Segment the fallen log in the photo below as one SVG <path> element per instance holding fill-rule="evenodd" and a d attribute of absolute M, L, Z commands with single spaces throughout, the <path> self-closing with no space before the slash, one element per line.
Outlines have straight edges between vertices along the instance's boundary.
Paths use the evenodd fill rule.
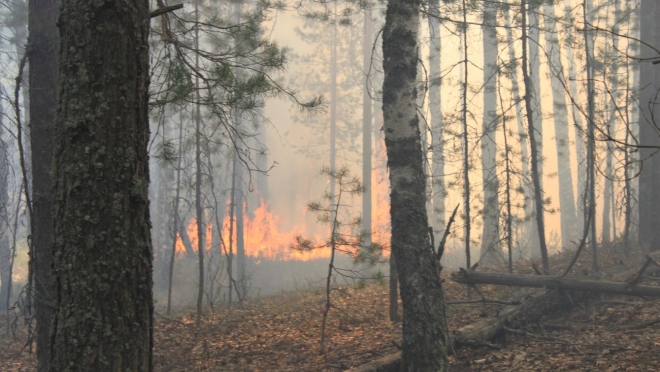
<path fill-rule="evenodd" d="M 514 329 L 531 322 L 536 322 L 544 315 L 554 312 L 563 308 L 572 301 L 588 300 L 590 292 L 570 298 L 563 293 L 556 290 L 549 290 L 536 290 L 524 296 L 521 300 L 521 305 L 508 306 L 498 312 L 495 316 L 482 319 L 452 332 L 451 341 L 447 347 L 449 353 L 473 342 L 482 343 L 495 339 L 501 335 L 505 326 Z M 348 372 L 398 372 L 400 368 L 401 353 L 397 352 L 377 359 L 367 364 L 345 371 Z M 609 269 L 604 274 L 610 276 L 612 280 L 625 280 L 633 277 L 640 269 L 620 265 Z M 660 260 L 660 251 L 649 254 L 656 260 Z"/>
<path fill-rule="evenodd" d="M 483 343 L 495 339 L 501 335 L 505 325 L 512 328 L 516 328 L 528 323 L 538 321 L 545 313 L 552 312 L 567 306 L 567 299 L 555 291 L 535 291 L 523 296 L 520 300 L 520 305 L 508 306 L 498 312 L 494 316 L 485 318 L 452 332 L 451 341 L 446 347 L 449 354 L 465 346 L 476 343 Z M 371 362 L 349 370 L 345 372 L 399 372 L 401 353 L 397 352 L 377 359 Z"/>
<path fill-rule="evenodd" d="M 461 271 L 452 274 L 451 279 L 457 283 L 470 285 L 481 284 L 491 284 L 517 287 L 546 288 L 550 289 L 605 293 L 624 295 L 660 297 L 660 287 L 638 285 L 634 282 L 622 283 L 594 280 L 588 280 L 567 278 L 554 276 L 525 275 L 490 273 L 483 273 L 470 270 L 461 269 Z"/>

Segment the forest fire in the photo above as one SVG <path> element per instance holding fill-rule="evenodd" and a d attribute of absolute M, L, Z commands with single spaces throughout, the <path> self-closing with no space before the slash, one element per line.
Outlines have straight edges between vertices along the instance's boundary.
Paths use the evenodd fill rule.
<path fill-rule="evenodd" d="M 291 248 L 296 236 L 301 236 L 312 241 L 314 245 L 322 245 L 326 238 L 316 235 L 311 237 L 304 225 L 296 225 L 287 232 L 280 229 L 280 217 L 269 210 L 268 204 L 262 201 L 259 207 L 251 215 L 245 213 L 243 217 L 245 254 L 249 257 L 276 260 L 293 260 L 304 261 L 329 257 L 330 253 L 328 249 L 320 248 L 307 251 L 298 250 Z M 380 169 L 374 169 L 372 173 L 372 203 L 373 209 L 372 232 L 372 241 L 388 247 L 391 234 L 390 230 L 389 201 L 389 182 L 386 174 Z M 198 240 L 196 219 L 191 218 L 185 232 L 190 241 L 192 250 L 197 251 Z M 223 220 L 222 236 L 225 252 L 229 247 L 230 216 L 226 215 Z M 206 251 L 215 246 L 212 241 L 213 224 L 209 223 L 206 228 Z M 178 232 L 176 247 L 177 253 L 186 253 L 186 247 Z M 237 227 L 234 220 L 232 243 L 232 251 L 236 254 L 237 236 Z M 390 251 L 385 251 L 383 255 L 388 256 Z"/>

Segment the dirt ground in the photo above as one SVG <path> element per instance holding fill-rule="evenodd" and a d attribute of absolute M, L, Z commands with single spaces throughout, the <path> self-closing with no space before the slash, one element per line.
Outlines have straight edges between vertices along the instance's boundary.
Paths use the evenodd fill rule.
<path fill-rule="evenodd" d="M 159 313 L 155 314 L 155 331 L 154 368 L 158 371 L 341 371 L 397 351 L 396 345 L 400 344 L 400 324 L 390 324 L 388 307 L 388 286 L 383 282 L 335 289 L 327 329 L 328 335 L 326 355 L 319 354 L 321 316 L 324 303 L 323 291 L 312 289 L 249 300 L 239 305 L 208 310 L 201 327 L 195 327 L 193 309 L 168 316 Z M 642 299 L 617 296 L 605 297 L 548 315 L 538 322 L 504 336 L 497 342 L 460 349 L 450 356 L 453 371 L 660 371 L 660 299 Z M 25 326 L 16 327 L 13 338 L 4 336 L 6 317 L 0 316 L 0 371 L 35 371 L 35 357 L 25 345 Z M 450 332 L 484 317 L 492 316 L 505 305 L 495 304 L 450 304 L 447 308 L 447 319 Z M 510 301 L 531 290 L 486 286 L 480 286 L 480 294 L 472 293 L 472 299 L 484 298 Z M 635 260 L 642 262 L 642 257 L 627 258 L 617 247 L 602 248 L 600 261 L 603 268 Z M 448 280 L 448 273 L 444 273 L 446 301 L 466 300 L 466 289 Z M 572 275 L 579 277 L 591 270 L 591 259 L 585 254 L 576 265 Z M 561 272 L 570 259 L 569 253 L 552 257 L 551 272 Z M 533 273 L 530 262 L 517 264 L 514 273 Z M 646 277 L 644 285 L 659 285 L 660 281 Z"/>

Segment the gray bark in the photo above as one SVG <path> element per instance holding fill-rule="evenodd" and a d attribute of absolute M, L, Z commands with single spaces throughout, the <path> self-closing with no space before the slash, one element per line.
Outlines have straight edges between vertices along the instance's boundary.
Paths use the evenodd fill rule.
<path fill-rule="evenodd" d="M 370 82 L 368 71 L 370 71 L 373 40 L 373 22 L 371 18 L 371 9 L 366 9 L 364 17 L 364 34 L 362 47 L 363 69 L 364 74 L 362 92 L 362 121 L 363 125 L 362 138 L 362 180 L 364 188 L 362 196 L 362 230 L 367 233 L 367 238 L 366 245 L 371 245 L 372 219 L 372 157 L 373 153 L 372 148 L 372 101 L 369 88 Z"/>
<path fill-rule="evenodd" d="M 0 311 L 4 311 L 7 307 L 7 299 L 9 291 L 9 278 L 11 258 L 11 253 L 9 241 L 10 227 L 9 218 L 10 218 L 8 202 L 9 203 L 8 190 L 9 182 L 8 178 L 9 174 L 8 151 L 7 144 L 4 140 L 3 133 L 3 121 L 4 117 L 3 106 L 0 102 Z"/>
<path fill-rule="evenodd" d="M 571 115 L 574 124 L 575 144 L 575 148 L 577 167 L 577 178 L 576 219 L 575 230 L 579 232 L 583 230 L 584 219 L 577 218 L 578 210 L 586 210 L 586 200 L 584 196 L 586 172 L 586 160 L 584 144 L 584 139 L 585 129 L 583 125 L 582 113 L 578 107 L 579 97 L 577 82 L 577 72 L 574 51 L 577 46 L 577 41 L 575 35 L 576 31 L 574 25 L 576 20 L 571 13 L 567 13 L 568 18 L 563 23 L 565 36 L 564 39 L 564 50 L 568 64 L 568 86 L 571 99 Z M 573 5 L 571 0 L 564 0 L 564 7 L 569 10 Z"/>
<path fill-rule="evenodd" d="M 496 161 L 497 153 L 497 143 L 496 139 L 498 120 L 496 111 L 497 107 L 496 82 L 498 46 L 496 28 L 496 11 L 494 3 L 487 2 L 484 4 L 482 34 L 484 55 L 483 66 L 483 111 L 481 141 L 482 179 L 483 185 L 483 209 L 482 213 L 483 221 L 480 261 L 485 264 L 503 263 L 503 255 L 500 240 L 499 222 L 500 217 L 499 202 L 499 185 Z"/>
<path fill-rule="evenodd" d="M 525 181 L 529 180 L 529 159 L 527 137 L 522 106 L 523 101 L 520 95 L 520 91 L 518 79 L 517 61 L 514 40 L 512 30 L 510 13 L 504 12 L 510 65 L 509 70 L 511 81 L 511 87 L 515 106 L 517 126 L 520 147 L 521 161 L 521 178 Z M 523 207 L 524 214 L 524 218 L 522 226 L 522 233 L 517 234 L 516 239 L 520 250 L 529 249 L 528 245 L 532 229 L 530 224 L 533 219 L 532 203 L 526 202 Z M 531 193 L 525 182 L 521 182 L 520 187 L 526 196 Z"/>
<path fill-rule="evenodd" d="M 640 149 L 640 157 L 643 162 L 642 171 L 639 178 L 639 200 L 642 201 L 639 206 L 639 244 L 653 250 L 660 249 L 660 230 L 657 225 L 660 220 L 660 194 L 658 190 L 660 186 L 660 157 L 656 154 L 658 150 L 653 148 Z M 644 146 L 660 146 L 660 132 L 658 128 L 660 124 L 660 106 L 657 96 L 660 86 L 660 67 L 644 61 L 640 68 L 640 101 L 639 134 L 640 144 Z M 642 0 L 640 10 L 640 40 L 640 58 L 657 58 L 658 54 L 643 42 L 660 49 L 660 24 L 658 20 L 660 16 L 660 4 L 654 0 Z"/>
<path fill-rule="evenodd" d="M 594 46 L 591 33 L 585 29 L 584 33 L 585 46 L 587 81 L 587 97 L 588 101 L 587 118 L 587 134 L 586 138 L 587 142 L 587 175 L 585 195 L 588 201 L 588 209 L 585 210 L 585 224 L 590 221 L 589 231 L 591 232 L 590 246 L 592 253 L 592 265 L 594 270 L 598 271 L 597 247 L 596 220 L 595 216 L 596 210 L 595 185 L 595 127 L 595 111 L 594 66 L 593 50 Z M 589 0 L 583 0 L 583 22 L 585 25 L 590 23 L 590 15 L 592 11 L 592 2 Z M 587 216 L 591 213 L 591 217 Z"/>
<path fill-rule="evenodd" d="M 204 211 L 202 205 L 202 197 L 201 193 L 202 183 L 202 176 L 201 121 L 201 104 L 200 93 L 199 76 L 195 76 L 195 94 L 196 98 L 195 113 L 195 190 L 195 204 L 197 235 L 198 239 L 197 243 L 198 263 L 198 289 L 196 319 L 196 326 L 199 327 L 201 322 L 202 309 L 205 285 L 204 278 L 205 278 L 204 269 L 205 234 Z M 195 49 L 199 50 L 199 28 L 195 27 Z M 199 1 L 195 0 L 195 20 L 199 23 Z M 195 52 L 195 64 L 199 67 L 199 54 Z"/>
<path fill-rule="evenodd" d="M 441 37 L 440 24 L 437 18 L 433 16 L 429 16 L 429 28 L 430 32 L 429 53 L 429 73 L 430 77 L 429 86 L 429 103 L 432 140 L 431 144 L 432 152 L 432 192 L 431 205 L 432 207 L 431 220 L 435 233 L 439 234 L 436 240 L 439 240 L 443 233 L 445 228 L 445 201 L 446 193 L 444 177 L 444 144 L 442 104 L 441 100 L 442 96 L 441 61 L 440 56 L 442 48 Z M 439 17 L 441 13 L 440 9 L 441 5 L 439 0 L 436 0 L 431 3 L 433 13 Z"/>
<path fill-rule="evenodd" d="M 59 28 L 62 36 L 59 59 L 59 91 L 53 168 L 54 188 L 54 247 L 55 311 L 51 333 L 50 352 L 52 372 L 73 371 L 152 371 L 153 338 L 152 261 L 148 193 L 149 173 L 147 147 L 149 136 L 148 109 L 149 83 L 149 5 L 147 1 L 123 2 L 110 0 L 102 3 L 62 0 Z"/>
<path fill-rule="evenodd" d="M 416 107 L 416 79 L 419 50 L 418 41 L 420 6 L 419 0 L 389 0 L 383 34 L 383 66 L 384 72 L 383 99 L 384 128 L 390 174 L 392 233 L 391 249 L 395 257 L 403 306 L 402 343 L 402 371 L 447 371 L 449 366 L 446 348 L 448 337 L 444 324 L 444 302 L 441 281 L 439 276 L 440 268 L 430 243 L 429 227 L 426 209 L 426 180 L 424 174 L 424 156 L 421 146 L 421 136 Z"/>
<path fill-rule="evenodd" d="M 527 14 L 529 22 L 527 28 L 528 62 L 529 76 L 525 85 L 526 95 L 529 99 L 527 106 L 532 109 L 526 113 L 534 115 L 528 119 L 533 126 L 528 128 L 528 136 L 530 143 L 531 171 L 532 182 L 534 186 L 533 195 L 536 224 L 532 224 L 532 244 L 531 256 L 543 258 L 547 251 L 545 237 L 545 223 L 538 220 L 544 221 L 544 210 L 542 202 L 544 198 L 543 185 L 543 120 L 540 91 L 540 62 L 539 49 L 540 41 L 539 6 L 537 2 L 532 3 L 528 1 L 529 7 Z M 533 129 L 534 134 L 529 132 Z"/>
<path fill-rule="evenodd" d="M 541 179 L 542 175 L 540 167 L 542 152 L 538 142 L 536 140 L 536 133 L 541 126 L 535 123 L 535 114 L 533 102 L 536 93 L 538 95 L 538 87 L 535 88 L 529 73 L 528 68 L 527 47 L 528 43 L 526 18 L 527 12 L 527 2 L 524 0 L 521 3 L 522 25 L 522 67 L 525 91 L 525 103 L 528 126 L 528 132 L 530 144 L 532 180 L 534 187 L 534 199 L 536 210 L 536 224 L 539 240 L 539 247 L 544 269 L 549 270 L 548 253 L 545 238 L 543 193 L 541 185 Z M 529 65 L 534 66 L 534 58 Z M 536 50 L 538 53 L 538 46 Z"/>
<path fill-rule="evenodd" d="M 560 217 L 562 244 L 564 250 L 572 245 L 571 240 L 575 238 L 580 231 L 575 229 L 577 220 L 570 155 L 568 128 L 568 114 L 566 102 L 566 92 L 564 86 L 565 77 L 563 65 L 561 59 L 561 50 L 558 35 L 557 24 L 554 5 L 550 3 L 544 3 L 543 7 L 544 11 L 546 50 L 550 60 L 549 64 L 551 84 L 553 99 L 553 115 L 555 131 L 556 155 L 557 153 Z"/>

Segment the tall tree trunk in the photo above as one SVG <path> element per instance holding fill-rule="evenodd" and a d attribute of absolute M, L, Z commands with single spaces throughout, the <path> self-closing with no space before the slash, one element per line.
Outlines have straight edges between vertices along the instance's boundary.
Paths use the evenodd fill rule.
<path fill-rule="evenodd" d="M 179 214 L 180 193 L 181 185 L 181 176 L 183 140 L 183 117 L 179 116 L 179 131 L 178 138 L 179 142 L 178 153 L 178 161 L 176 173 L 176 182 L 175 197 L 173 203 L 173 222 L 171 227 L 172 245 L 171 255 L 170 257 L 168 275 L 168 287 L 167 310 L 167 315 L 169 315 L 171 310 L 171 303 L 173 280 L 176 253 L 177 235 L 181 236 L 183 241 L 183 234 L 185 234 L 184 230 L 180 229 Z"/>
<path fill-rule="evenodd" d="M 657 149 L 653 148 L 647 149 L 642 148 L 640 152 L 640 157 L 643 161 L 643 165 L 639 180 L 639 244 L 650 250 L 656 250 L 660 248 L 660 230 L 657 225 L 660 220 L 660 194 L 657 190 L 660 186 L 660 156 L 656 155 Z M 657 96 L 660 85 L 660 66 L 646 62 L 641 64 L 640 73 L 640 103 L 641 107 L 639 123 L 639 132 L 640 144 L 646 146 L 660 146 L 660 136 L 657 129 L 660 124 L 660 107 Z M 657 58 L 659 54 L 644 43 L 660 49 L 660 24 L 658 20 L 660 13 L 660 4 L 653 0 L 642 0 L 640 10 L 640 58 Z"/>
<path fill-rule="evenodd" d="M 577 217 L 578 210 L 582 209 L 583 213 L 588 208 L 586 203 L 587 201 L 584 194 L 586 181 L 586 159 L 584 145 L 584 137 L 585 129 L 583 125 L 582 113 L 578 105 L 579 100 L 577 72 L 574 51 L 577 47 L 578 42 L 575 36 L 575 24 L 577 21 L 572 12 L 567 12 L 565 22 L 562 22 L 564 34 L 564 51 L 566 55 L 566 59 L 568 63 L 568 88 L 571 99 L 571 115 L 574 125 L 576 162 L 577 164 L 577 187 L 575 231 L 579 233 L 583 232 L 585 219 Z M 571 0 L 564 0 L 564 9 L 572 9 L 573 5 Z"/>
<path fill-rule="evenodd" d="M 52 170 L 55 121 L 57 110 L 57 95 L 59 32 L 56 24 L 58 13 L 57 0 L 29 0 L 29 40 L 32 46 L 29 50 L 30 74 L 29 85 L 31 148 L 32 162 L 32 201 L 33 207 L 31 230 L 33 249 L 33 263 L 34 267 L 36 332 L 38 371 L 48 371 L 49 367 L 48 345 L 54 301 L 51 275 L 53 220 Z"/>
<path fill-rule="evenodd" d="M 588 200 L 588 208 L 585 212 L 585 225 L 589 220 L 591 237 L 590 245 L 592 252 L 592 265 L 594 270 L 598 271 L 596 222 L 595 173 L 595 133 L 594 129 L 595 125 L 595 103 L 594 76 L 593 41 L 586 25 L 584 32 L 586 63 L 585 67 L 587 74 L 587 96 L 588 100 L 587 121 L 587 176 L 586 185 L 587 189 L 585 193 Z M 583 0 L 583 21 L 585 25 L 589 24 L 592 8 L 590 0 Z"/>
<path fill-rule="evenodd" d="M 498 120 L 497 113 L 497 97 L 496 93 L 498 45 L 496 27 L 496 11 L 494 3 L 486 2 L 483 9 L 482 34 L 484 56 L 483 63 L 483 111 L 481 141 L 482 178 L 483 190 L 483 209 L 482 213 L 483 221 L 480 261 L 485 264 L 493 264 L 502 262 L 503 255 L 500 240 L 499 222 L 500 217 L 499 194 L 499 182 L 496 161 L 498 148 L 496 137 Z"/>
<path fill-rule="evenodd" d="M 236 228 L 236 258 L 238 289 L 240 296 L 239 300 L 245 297 L 248 283 L 247 282 L 248 279 L 246 273 L 246 257 L 244 235 L 245 226 L 244 225 L 245 197 L 243 183 L 242 184 L 243 169 L 239 160 L 237 172 L 235 196 Z"/>
<path fill-rule="evenodd" d="M 439 276 L 440 268 L 431 246 L 426 208 L 426 180 L 424 174 L 424 162 L 416 103 L 417 94 L 416 85 L 418 54 L 418 37 L 420 0 L 389 0 L 383 34 L 383 67 L 384 71 L 383 96 L 384 131 L 387 150 L 391 189 L 392 253 L 395 257 L 403 306 L 402 345 L 402 371 L 447 371 L 449 366 L 446 348 L 448 337 L 444 324 L 444 302 L 441 281 Z"/>
<path fill-rule="evenodd" d="M 544 14 L 546 49 L 549 59 L 550 76 L 553 99 L 553 115 L 555 131 L 555 138 L 558 169 L 559 202 L 560 210 L 560 222 L 562 241 L 562 247 L 566 249 L 572 246 L 571 240 L 575 238 L 579 231 L 575 229 L 577 217 L 573 183 L 568 130 L 568 114 L 566 102 L 566 94 L 563 82 L 565 81 L 564 70 L 561 58 L 561 53 L 554 4 L 550 3 L 543 3 Z"/>
<path fill-rule="evenodd" d="M 618 92 L 619 86 L 618 42 L 619 24 L 621 21 L 621 11 L 620 2 L 615 2 L 614 7 L 614 19 L 608 19 L 608 29 L 612 29 L 611 42 L 611 47 L 608 47 L 608 52 L 612 54 L 612 62 L 609 74 L 607 68 L 603 69 L 604 75 L 602 80 L 609 83 L 609 91 L 606 93 L 605 102 L 611 102 L 607 115 L 607 133 L 613 134 L 616 129 L 617 120 L 616 119 L 619 114 L 619 96 Z M 603 243 L 611 241 L 610 231 L 614 232 L 611 238 L 616 239 L 616 206 L 614 198 L 614 184 L 613 155 L 615 148 L 614 143 L 607 141 L 606 167 L 604 181 L 605 185 L 603 195 L 604 203 L 602 223 L 602 237 Z M 606 11 L 610 11 L 609 5 Z"/>
<path fill-rule="evenodd" d="M 462 7 L 463 20 L 462 29 L 462 50 L 463 54 L 462 87 L 462 121 L 463 161 L 462 165 L 463 169 L 463 176 L 464 222 L 464 234 L 466 262 L 466 267 L 471 267 L 471 213 L 470 187 L 469 170 L 469 145 L 467 117 L 468 71 L 467 34 L 468 29 L 466 0 L 463 0 Z M 470 288 L 468 288 L 468 296 L 470 296 Z"/>
<path fill-rule="evenodd" d="M 547 270 L 549 269 L 548 253 L 545 238 L 544 209 L 543 199 L 540 176 L 541 177 L 539 166 L 540 162 L 539 155 L 541 151 L 536 140 L 536 133 L 538 126 L 534 124 L 534 110 L 532 105 L 533 95 L 539 89 L 533 89 L 531 79 L 528 70 L 528 66 L 527 47 L 528 43 L 527 29 L 527 4 L 526 0 L 521 0 L 522 27 L 522 67 L 525 91 L 525 99 L 526 113 L 528 124 L 528 130 L 531 152 L 531 161 L 532 179 L 534 187 L 534 198 L 536 210 L 537 231 L 539 238 L 539 246 L 542 260 L 543 268 Z"/>
<path fill-rule="evenodd" d="M 505 197 L 506 215 L 505 220 L 506 238 L 508 254 L 508 265 L 509 273 L 513 273 L 513 228 L 512 203 L 511 192 L 512 188 L 511 175 L 512 171 L 511 160 L 511 151 L 508 142 L 507 116 L 504 107 L 504 103 L 500 94 L 500 105 L 502 112 L 502 130 L 504 143 L 505 179 Z M 501 88 L 501 75 L 498 74 L 498 93 Z"/>
<path fill-rule="evenodd" d="M 520 95 L 520 91 L 518 79 L 517 60 L 514 40 L 513 36 L 509 11 L 504 12 L 509 58 L 509 72 L 511 80 L 511 87 L 516 115 L 521 158 L 521 176 L 522 180 L 529 180 L 529 159 L 526 129 L 525 131 L 524 117 L 521 103 L 523 100 Z M 524 217 L 522 227 L 522 234 L 518 234 L 516 238 L 520 250 L 527 249 L 531 249 L 528 245 L 530 240 L 531 230 L 530 224 L 533 219 L 533 208 L 531 203 L 525 202 L 523 206 Z M 520 187 L 524 196 L 530 195 L 530 191 L 527 186 L 527 182 L 520 182 Z"/>
<path fill-rule="evenodd" d="M 333 172 L 336 170 L 336 150 L 337 112 L 337 23 L 336 18 L 331 25 L 332 29 L 332 35 L 330 49 L 331 56 L 330 65 L 330 137 L 329 141 L 330 149 L 330 171 Z M 336 193 L 335 179 L 330 176 L 330 205 L 334 204 L 334 200 Z M 337 14 L 337 6 L 335 2 L 334 9 L 334 14 Z M 331 216 L 330 220 L 334 220 L 334 216 Z"/>
<path fill-rule="evenodd" d="M 364 190 L 362 197 L 362 228 L 367 234 L 366 246 L 371 244 L 372 222 L 372 157 L 373 153 L 372 148 L 372 101 L 369 86 L 370 80 L 368 72 L 370 71 L 373 40 L 373 22 L 371 18 L 371 10 L 366 8 L 364 18 L 364 32 L 362 48 L 363 68 L 364 76 L 363 78 L 362 97 L 362 179 Z"/>
<path fill-rule="evenodd" d="M 196 326 L 200 327 L 204 292 L 204 268 L 205 234 L 204 213 L 202 205 L 202 197 L 201 193 L 202 181 L 202 176 L 201 121 L 201 102 L 200 93 L 199 76 L 195 76 L 195 94 L 196 98 L 195 111 L 195 167 L 196 171 L 195 176 L 195 205 L 197 233 L 198 269 L 198 289 L 196 319 Z M 195 25 L 195 49 L 199 50 L 199 25 Z M 195 20 L 199 23 L 199 1 L 195 0 Z M 199 67 L 199 54 L 195 52 L 195 65 Z"/>
<path fill-rule="evenodd" d="M 528 19 L 527 35 L 529 84 L 524 89 L 529 89 L 531 110 L 534 115 L 532 119 L 533 127 L 535 134 L 536 142 L 533 146 L 530 139 L 530 147 L 531 161 L 537 164 L 532 166 L 532 178 L 538 178 L 539 188 L 534 190 L 534 214 L 539 215 L 539 209 L 536 201 L 538 193 L 542 201 L 544 199 L 543 184 L 543 120 L 540 87 L 541 82 L 540 71 L 540 57 L 539 53 L 540 37 L 539 15 L 540 3 L 527 1 L 529 8 L 527 15 Z M 541 233 L 539 223 L 533 224 L 532 242 L 534 242 L 531 252 L 532 257 L 537 257 L 540 255 L 543 259 L 543 248 L 537 249 L 536 247 L 546 246 L 545 235 L 545 224 Z M 534 167 L 537 168 L 537 176 L 534 176 Z M 536 161 L 534 158 L 533 151 L 536 151 Z M 531 150 L 532 146 L 536 147 L 536 150 Z"/>
<path fill-rule="evenodd" d="M 438 235 L 436 241 L 440 241 L 445 229 L 445 200 L 446 192 L 444 178 L 444 148 L 442 102 L 441 60 L 440 56 L 442 48 L 441 39 L 440 23 L 437 17 L 440 17 L 441 11 L 441 5 L 439 0 L 434 0 L 431 5 L 432 7 L 432 15 L 429 15 L 429 30 L 430 34 L 429 51 L 429 73 L 430 77 L 429 88 L 429 101 L 431 130 L 432 140 L 431 144 L 432 152 L 432 203 L 431 224 L 435 226 L 434 230 Z"/>
<path fill-rule="evenodd" d="M 59 59 L 59 99 L 53 169 L 54 195 L 53 276 L 55 280 L 55 312 L 51 331 L 50 354 L 51 358 L 50 371 L 127 371 L 139 372 L 152 370 L 153 326 L 152 263 L 148 192 L 149 175 L 147 145 L 149 138 L 148 109 L 149 79 L 149 5 L 147 1 L 125 2 L 109 0 L 102 3 L 62 0 L 59 28 L 62 36 Z"/>
<path fill-rule="evenodd" d="M 9 292 L 9 277 L 11 257 L 11 252 L 9 242 L 9 233 L 10 235 L 9 220 L 10 216 L 9 211 L 9 199 L 8 194 L 9 178 L 9 162 L 7 142 L 4 141 L 3 135 L 4 129 L 3 125 L 4 117 L 3 105 L 0 103 L 0 311 L 6 310 L 8 304 L 6 300 Z"/>

